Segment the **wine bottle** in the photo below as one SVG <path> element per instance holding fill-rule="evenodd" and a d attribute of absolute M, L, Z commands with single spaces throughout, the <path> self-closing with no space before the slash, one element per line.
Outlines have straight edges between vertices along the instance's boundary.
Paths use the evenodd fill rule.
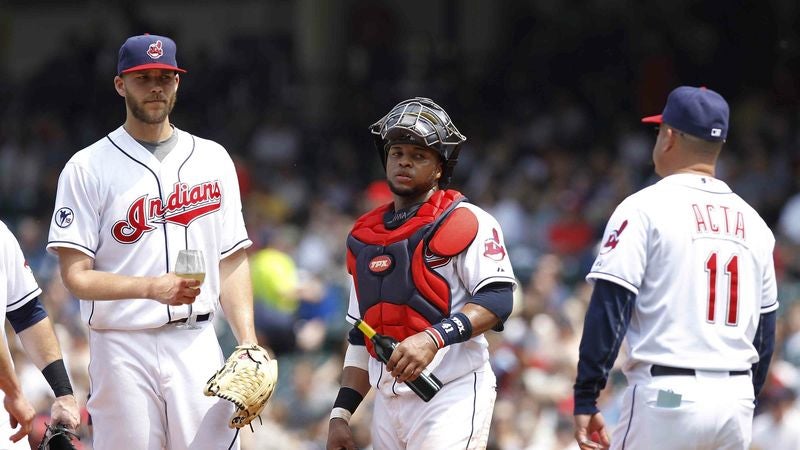
<path fill-rule="evenodd" d="M 389 360 L 394 350 L 398 345 L 398 341 L 390 336 L 379 334 L 370 326 L 362 320 L 357 319 L 355 324 L 364 335 L 372 341 L 375 352 L 379 359 L 386 364 Z M 414 393 L 420 397 L 423 401 L 427 402 L 441 389 L 442 385 L 441 381 L 432 373 L 425 368 L 420 375 L 414 380 L 405 382 Z"/>

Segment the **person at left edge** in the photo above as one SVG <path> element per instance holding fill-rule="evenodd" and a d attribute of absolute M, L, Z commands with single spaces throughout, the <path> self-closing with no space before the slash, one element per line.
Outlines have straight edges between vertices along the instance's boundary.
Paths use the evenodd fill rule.
<path fill-rule="evenodd" d="M 52 323 L 39 300 L 41 291 L 15 237 L 4 223 L 0 220 L 0 301 L 5 305 L 0 310 L 0 318 L 4 314 L 17 334 L 27 355 L 40 370 L 53 390 L 55 398 L 51 408 L 49 423 L 64 425 L 75 432 L 80 422 L 80 413 L 62 356 L 60 346 L 55 334 Z M 10 395 L 6 388 L 0 388 L 6 395 L 0 394 L 0 398 L 11 415 L 12 420 L 0 419 L 0 450 L 26 450 L 30 448 L 27 440 L 22 439 L 24 432 L 29 431 L 34 411 L 28 404 L 28 415 L 19 410 L 26 410 L 20 396 Z M 1 385 L 18 386 L 18 382 L 13 370 L 13 365 L 9 357 L 7 362 L 0 363 L 4 369 L 0 373 Z M 0 349 L 3 359 L 9 354 L 7 348 L 4 344 Z M 16 423 L 21 426 L 16 432 L 7 427 Z M 6 369 L 10 369 L 10 373 L 6 373 Z"/>
<path fill-rule="evenodd" d="M 57 254 L 64 284 L 81 302 L 81 316 L 89 327 L 91 396 L 87 405 L 93 421 L 93 446 L 97 449 L 123 448 L 141 450 L 214 450 L 239 448 L 238 430 L 227 427 L 234 404 L 202 393 L 207 380 L 223 364 L 223 355 L 211 320 L 221 307 L 240 345 L 256 344 L 250 275 L 245 249 L 251 245 L 244 224 L 238 183 L 231 158 L 222 146 L 179 129 L 169 120 L 184 69 L 177 66 L 175 41 L 165 36 L 141 35 L 128 38 L 120 48 L 114 87 L 125 101 L 126 119 L 123 125 L 71 157 L 60 176 L 47 249 Z M 172 272 L 180 249 L 198 249 L 204 253 L 206 272 L 204 282 L 178 277 Z M 195 315 L 199 329 L 181 328 L 190 313 Z"/>

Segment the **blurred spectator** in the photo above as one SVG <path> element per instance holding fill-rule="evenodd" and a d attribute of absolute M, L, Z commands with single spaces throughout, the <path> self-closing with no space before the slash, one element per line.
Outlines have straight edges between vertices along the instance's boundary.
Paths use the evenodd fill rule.
<path fill-rule="evenodd" d="M 307 271 L 299 269 L 289 251 L 287 238 L 283 233 L 287 230 L 281 230 L 273 239 L 273 245 L 258 250 L 250 256 L 252 281 L 253 285 L 256 328 L 261 340 L 278 355 L 300 350 L 307 351 L 316 350 L 326 339 L 328 324 L 340 310 L 340 293 L 331 285 L 327 285 L 318 277 Z"/>
<path fill-rule="evenodd" d="M 796 402 L 797 396 L 795 390 L 791 387 L 776 385 L 767 389 L 761 397 L 762 405 L 764 412 L 753 419 L 753 437 L 751 450 L 769 450 L 773 449 L 790 450 L 800 450 L 800 411 Z"/>

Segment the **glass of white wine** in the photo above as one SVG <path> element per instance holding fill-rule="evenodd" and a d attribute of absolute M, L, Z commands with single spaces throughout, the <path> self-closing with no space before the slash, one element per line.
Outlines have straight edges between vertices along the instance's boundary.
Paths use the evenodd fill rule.
<path fill-rule="evenodd" d="M 179 277 L 198 280 L 202 284 L 204 280 L 205 276 L 204 258 L 201 250 L 180 250 L 178 254 L 174 273 Z M 193 314 L 193 304 L 188 304 L 189 314 L 186 322 L 178 324 L 177 327 L 187 329 L 197 329 L 200 327 L 196 325 L 196 315 Z"/>

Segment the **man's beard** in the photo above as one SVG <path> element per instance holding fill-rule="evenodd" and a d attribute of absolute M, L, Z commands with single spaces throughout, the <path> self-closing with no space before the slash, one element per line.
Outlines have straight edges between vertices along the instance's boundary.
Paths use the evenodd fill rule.
<path fill-rule="evenodd" d="M 144 106 L 144 102 L 137 102 L 129 97 L 125 97 L 126 103 L 134 117 L 140 121 L 147 124 L 156 124 L 163 123 L 169 115 L 173 109 L 175 104 L 177 95 L 176 94 L 169 98 L 166 98 L 167 104 L 167 108 L 157 112 L 148 112 Z"/>
<path fill-rule="evenodd" d="M 420 186 L 408 187 L 398 186 L 394 184 L 391 179 L 387 180 L 390 190 L 394 194 L 401 197 L 415 198 L 423 195 L 428 192 L 432 189 L 434 185 L 426 186 L 418 185 Z"/>

